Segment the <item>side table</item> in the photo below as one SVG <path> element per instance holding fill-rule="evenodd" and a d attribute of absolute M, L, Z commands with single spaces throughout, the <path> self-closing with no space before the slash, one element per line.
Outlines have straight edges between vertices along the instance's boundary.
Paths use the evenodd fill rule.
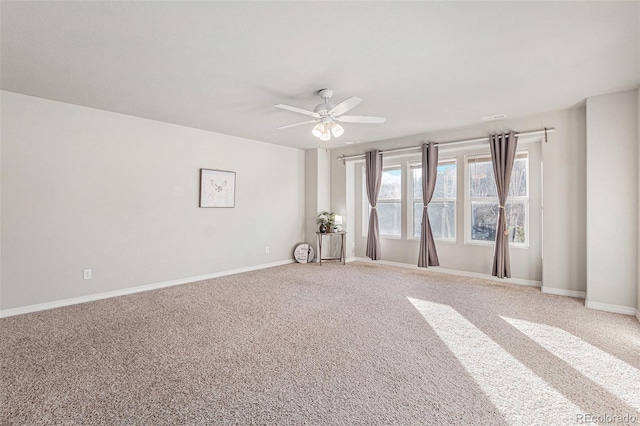
<path fill-rule="evenodd" d="M 341 261 L 344 266 L 345 262 L 345 250 L 344 243 L 346 231 L 340 231 L 336 232 L 328 232 L 326 233 L 316 232 L 318 241 L 318 258 L 321 266 L 323 260 L 337 260 Z M 322 257 L 322 250 L 323 236 L 327 236 L 331 237 L 335 236 L 339 236 L 340 248 L 340 257 Z"/>

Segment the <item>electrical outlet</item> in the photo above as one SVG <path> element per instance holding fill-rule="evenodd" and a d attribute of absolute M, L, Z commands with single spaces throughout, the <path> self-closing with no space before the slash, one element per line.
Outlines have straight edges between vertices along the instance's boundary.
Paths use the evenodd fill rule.
<path fill-rule="evenodd" d="M 92 270 L 90 269 L 86 269 L 84 270 L 84 274 L 83 276 L 85 280 L 93 278 L 92 277 Z"/>
<path fill-rule="evenodd" d="M 269 246 L 266 246 L 265 251 L 266 254 L 269 254 L 270 253 L 270 249 Z"/>

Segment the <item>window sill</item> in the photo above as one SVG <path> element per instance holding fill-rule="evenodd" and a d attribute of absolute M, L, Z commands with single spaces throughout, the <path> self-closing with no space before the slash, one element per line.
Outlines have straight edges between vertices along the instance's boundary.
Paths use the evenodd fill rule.
<path fill-rule="evenodd" d="M 455 239 L 435 239 L 434 237 L 434 241 L 438 243 L 440 243 L 453 244 L 453 245 L 457 244 L 457 240 Z"/>
<path fill-rule="evenodd" d="M 479 246 L 490 247 L 494 247 L 495 242 L 491 242 L 469 241 L 465 241 L 465 245 Z M 528 244 L 518 244 L 510 243 L 508 248 L 525 249 L 529 249 L 529 248 Z"/>
<path fill-rule="evenodd" d="M 455 244 L 453 245 L 457 244 L 457 240 L 455 239 L 440 239 L 434 238 L 434 241 L 438 243 Z M 406 240 L 409 241 L 420 242 L 420 238 L 410 237 Z"/>
<path fill-rule="evenodd" d="M 383 239 L 400 240 L 401 238 L 401 236 L 400 235 L 396 235 L 380 234 L 380 238 Z"/>

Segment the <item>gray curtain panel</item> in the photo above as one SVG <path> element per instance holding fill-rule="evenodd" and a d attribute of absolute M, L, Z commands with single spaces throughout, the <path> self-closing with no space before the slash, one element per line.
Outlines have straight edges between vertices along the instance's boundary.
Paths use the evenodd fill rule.
<path fill-rule="evenodd" d="M 422 146 L 422 171 L 423 213 L 421 225 L 421 231 L 420 246 L 418 262 L 418 267 L 439 266 L 439 261 L 428 215 L 428 205 L 432 198 L 436 184 L 438 160 L 438 146 L 434 143 L 427 144 L 425 142 Z"/>
<path fill-rule="evenodd" d="M 381 185 L 382 169 L 382 155 L 379 150 L 375 150 L 366 152 L 366 186 L 368 199 L 371 206 L 371 210 L 369 222 L 366 251 L 366 256 L 373 260 L 377 260 L 381 258 L 381 252 L 379 238 L 379 229 L 378 216 L 376 206 Z"/>
<path fill-rule="evenodd" d="M 518 140 L 513 131 L 508 134 L 494 134 L 490 135 L 490 147 L 499 203 L 499 216 L 496 234 L 495 248 L 492 275 L 501 278 L 511 278 L 510 258 L 509 255 L 508 226 L 505 213 L 505 205 L 508 195 L 511 175 L 516 154 L 517 144 Z"/>

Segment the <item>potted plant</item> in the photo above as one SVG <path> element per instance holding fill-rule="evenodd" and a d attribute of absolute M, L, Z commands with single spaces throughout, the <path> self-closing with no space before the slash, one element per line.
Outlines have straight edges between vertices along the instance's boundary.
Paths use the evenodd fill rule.
<path fill-rule="evenodd" d="M 335 222 L 335 213 L 331 212 L 323 211 L 318 214 L 317 219 L 317 224 L 319 224 L 319 230 L 321 233 L 332 232 L 332 229 Z"/>

